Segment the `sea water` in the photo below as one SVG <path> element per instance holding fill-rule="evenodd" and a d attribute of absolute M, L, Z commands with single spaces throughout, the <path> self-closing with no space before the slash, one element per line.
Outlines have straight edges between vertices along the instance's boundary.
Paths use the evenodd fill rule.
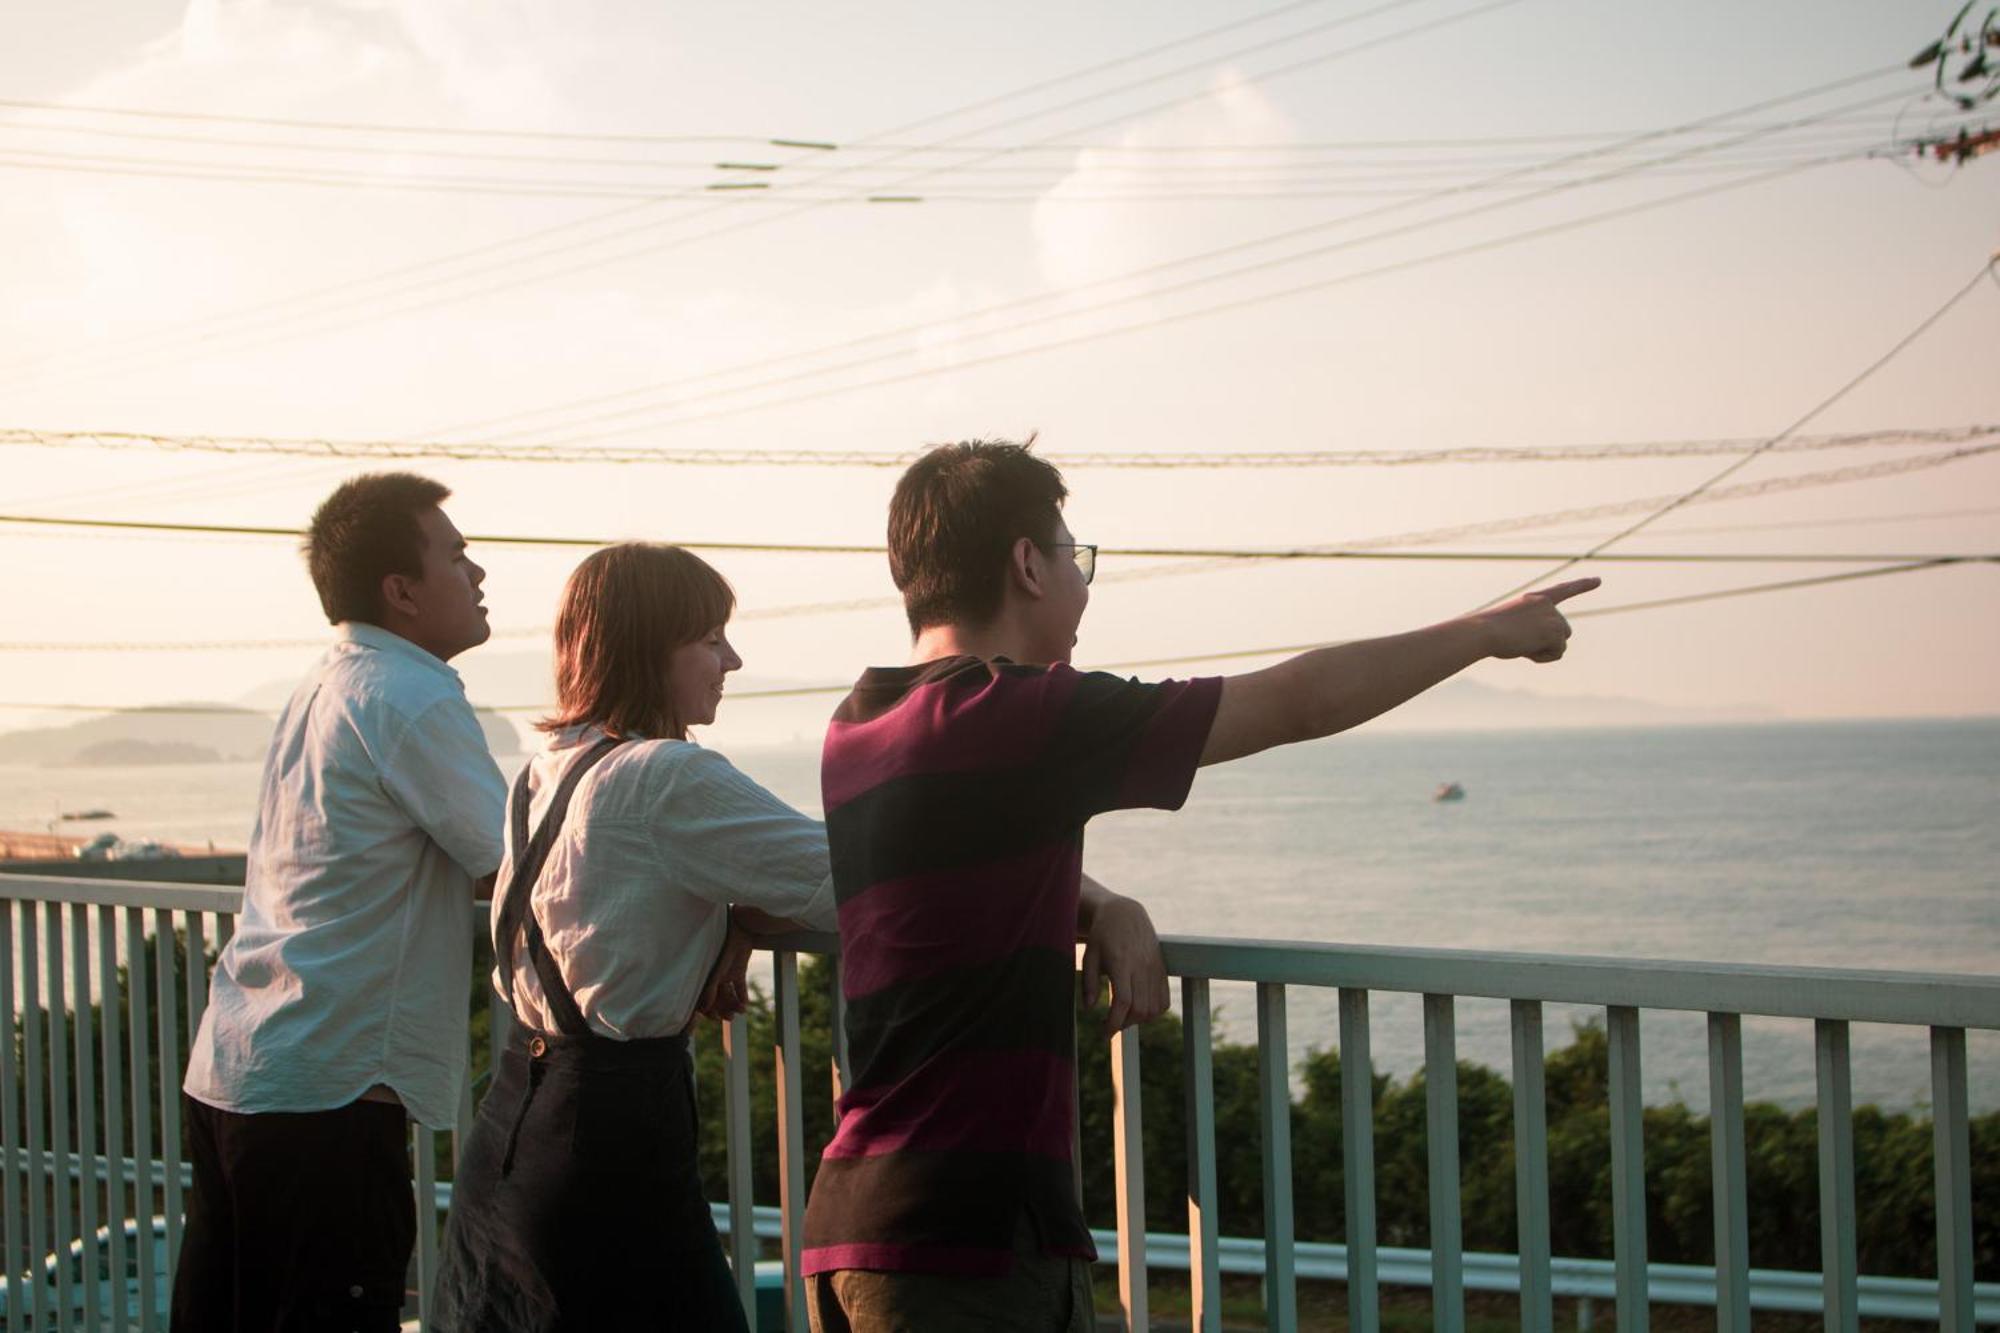
<path fill-rule="evenodd" d="M 1162 933 L 1478 950 L 1990 974 L 2000 972 L 2000 718 L 1959 721 L 1795 723 L 1713 728 L 1424 734 L 1363 731 L 1202 771 L 1183 811 L 1111 814 L 1090 825 L 1085 865 L 1099 880 L 1145 901 Z M 139 768 L 0 768 L 0 828 L 42 828 L 58 808 L 110 807 L 121 835 L 242 847 L 253 815 L 258 767 L 252 763 Z M 1929 1101 L 1928 1047 L 1923 1031 L 1858 1024 L 1853 1033 L 1855 1101 L 1902 1109 Z M 1644 1012 L 1641 1059 L 1648 1102 L 1707 1103 L 1706 1027 L 1700 1014 Z M 1745 1095 L 1793 1106 L 1810 1104 L 1814 1086 L 1812 1025 L 1801 1020 L 1745 1020 Z M 1375 996 L 1372 1043 L 1377 1070 L 1404 1076 L 1422 1065 L 1421 1004 L 1415 997 Z M 801 808 L 818 812 L 817 753 L 809 748 L 734 751 L 739 766 Z M 1510 1041 L 1503 1001 L 1458 1001 L 1459 1056 L 1506 1071 Z M 1333 992 L 1292 987 L 1288 1021 L 1295 1057 L 1337 1041 Z M 2000 1038 L 1973 1033 L 1971 1055 L 1974 1105 L 2000 1107 Z M 1217 984 L 1218 1032 L 1235 1041 L 1255 1037 L 1250 988 Z M 1549 1006 L 1546 1040 L 1552 1050 L 1598 1011 Z M 1433 789 L 1450 780 L 1464 785 L 1463 801 L 1433 802 Z"/>

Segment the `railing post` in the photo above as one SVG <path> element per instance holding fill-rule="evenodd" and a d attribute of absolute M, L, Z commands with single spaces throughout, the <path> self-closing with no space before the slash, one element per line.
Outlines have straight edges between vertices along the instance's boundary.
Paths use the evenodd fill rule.
<path fill-rule="evenodd" d="M 1259 984 L 1256 990 L 1260 1118 L 1263 1143 L 1263 1180 L 1266 1325 L 1275 1329 L 1292 1329 L 1297 1324 L 1289 1052 L 1285 987 L 1275 984 Z"/>
<path fill-rule="evenodd" d="M 1740 1015 L 1713 1012 L 1708 1016 L 1712 1157 L 1712 1186 L 1714 1205 L 1718 1333 L 1749 1333 L 1751 1326 L 1749 1282 L 1747 1180 Z"/>
<path fill-rule="evenodd" d="M 1182 1021 L 1190 1263 L 1191 1313 L 1195 1333 L 1221 1333 L 1221 1295 L 1219 1267 L 1219 1230 L 1210 988 L 1207 978 L 1185 977 L 1182 981 Z"/>
<path fill-rule="evenodd" d="M 175 961 L 174 912 L 160 909 L 154 913 L 155 943 L 158 962 L 156 995 L 160 1070 L 159 1104 L 160 1118 L 160 1156 L 163 1167 L 165 1202 L 166 1266 L 161 1276 L 170 1292 L 178 1258 L 182 1227 L 183 1197 L 181 1165 L 183 1158 L 180 1119 L 180 1055 L 177 1010 L 181 989 Z"/>
<path fill-rule="evenodd" d="M 758 1249 L 754 1228 L 751 1147 L 751 1104 L 749 1084 L 748 1024 L 746 1015 L 738 1014 L 723 1025 L 727 1197 L 730 1211 L 730 1248 L 734 1281 L 747 1317 L 754 1321 L 756 1312 L 755 1265 Z"/>
<path fill-rule="evenodd" d="M 1607 1017 L 1614 1240 L 1614 1260 L 1616 1267 L 1616 1321 L 1618 1333 L 1645 1333 L 1649 1323 L 1645 1185 L 1639 1015 L 1636 1008 L 1610 1005 Z"/>
<path fill-rule="evenodd" d="M 790 1333 L 806 1333 L 808 1323 L 803 1278 L 800 1272 L 805 1194 L 804 1139 L 797 954 L 785 949 L 774 954 L 774 985 L 778 1031 L 775 1046 L 776 1094 L 778 1121 L 781 1224 L 786 1296 L 786 1326 Z"/>
<path fill-rule="evenodd" d="M 185 978 L 185 1000 L 187 1011 L 187 1031 L 191 1049 L 206 1009 L 208 973 L 206 942 L 206 913 L 188 909 L 181 914 L 185 936 L 186 973 Z"/>
<path fill-rule="evenodd" d="M 142 908 L 126 907 L 125 916 L 130 1035 L 130 1084 L 133 1136 L 136 1259 L 138 1272 L 139 1322 L 144 1333 L 152 1333 L 157 1325 L 158 1274 L 153 1241 L 152 1217 L 155 1204 L 153 1131 L 150 1106 L 151 1086 L 150 990 Z"/>
<path fill-rule="evenodd" d="M 1970 1149 L 1965 1029 L 1958 1027 L 1932 1027 L 1931 1035 L 1934 1153 L 1940 1329 L 1947 1333 L 1973 1333 L 1975 1323 Z"/>
<path fill-rule="evenodd" d="M 65 949 L 62 907 L 57 902 L 42 903 L 44 917 L 45 971 L 48 999 L 50 1085 L 49 1098 L 54 1203 L 51 1241 L 57 1258 L 56 1275 L 59 1322 L 66 1321 L 73 1306 L 74 1284 L 68 1258 L 69 1243 L 75 1222 L 75 1199 L 71 1174 L 69 1082 L 70 1039 L 64 977 Z"/>
<path fill-rule="evenodd" d="M 1815 1025 L 1816 1050 L 1819 1190 L 1821 1222 L 1824 1327 L 1830 1333 L 1858 1333 L 1857 1250 L 1849 1026 L 1845 1023 L 1819 1019 Z"/>
<path fill-rule="evenodd" d="M 1513 1065 L 1513 1096 L 1521 1325 L 1525 1333 L 1553 1333 L 1547 1122 L 1542 1003 L 1530 1000 L 1514 1000 L 1510 1006 Z"/>
<path fill-rule="evenodd" d="M 26 1278 L 32 1293 L 33 1324 L 36 1329 L 51 1327 L 51 1312 L 42 1272 L 43 1257 L 49 1252 L 49 1229 L 46 1215 L 47 1175 L 43 1051 L 43 1013 L 40 982 L 40 940 L 35 903 L 20 902 L 21 1017 L 26 1071 L 23 1085 L 28 1152 L 26 1173 L 29 1262 Z"/>
<path fill-rule="evenodd" d="M 412 1204 L 416 1215 L 416 1242 L 413 1258 L 416 1270 L 418 1317 L 418 1328 L 424 1333 L 431 1329 L 431 1291 L 437 1270 L 438 1251 L 436 1150 L 436 1136 L 432 1128 L 413 1119 L 409 1121 L 414 1161 Z"/>
<path fill-rule="evenodd" d="M 1128 1333 L 1138 1333 L 1150 1327 L 1148 1303 L 1139 1035 L 1136 1027 L 1128 1027 L 1112 1035 L 1110 1064 L 1113 1083 L 1113 1137 L 1121 1310 Z"/>
<path fill-rule="evenodd" d="M 95 1043 L 92 1033 L 89 932 L 89 908 L 78 902 L 68 907 L 68 957 L 70 984 L 75 1013 L 74 1048 L 77 1159 L 80 1167 L 78 1192 L 82 1264 L 82 1297 L 85 1325 L 96 1330 L 103 1320 L 102 1293 L 96 1277 L 104 1252 L 98 1236 L 102 1176 L 96 1144 L 96 1088 Z"/>
<path fill-rule="evenodd" d="M 128 1251 L 125 1233 L 129 1199 L 137 1192 L 127 1190 L 126 1156 L 123 1016 L 121 1011 L 117 962 L 118 912 L 110 905 L 97 907 L 96 963 L 103 1024 L 102 1072 L 104 1089 L 105 1140 L 108 1169 L 106 1222 L 109 1232 L 111 1269 L 121 1280 L 110 1285 L 122 1329 L 132 1313 L 123 1277 L 128 1271 Z M 139 1209 L 132 1205 L 129 1215 L 137 1217 Z"/>
<path fill-rule="evenodd" d="M 22 1138 L 20 1120 L 21 1082 L 13 1033 L 7 1031 L 0 1040 L 0 1149 L 4 1149 L 5 1159 L 0 1165 L 0 1257 L 9 1292 L 19 1291 L 28 1251 L 17 1200 L 25 1204 L 25 1185 L 21 1170 Z M 16 1012 L 14 903 L 0 903 L 0 1014 L 11 1015 Z M 21 1333 L 24 1321 L 21 1300 L 11 1298 L 6 1305 L 7 1333 Z"/>
<path fill-rule="evenodd" d="M 840 1102 L 851 1085 L 851 1066 L 846 1028 L 846 1009 L 844 993 L 844 967 L 842 957 L 837 953 L 831 956 L 828 974 L 831 1055 L 830 1059 L 834 1123 L 837 1129 L 841 1116 Z"/>
<path fill-rule="evenodd" d="M 459 1102 L 455 1111 L 453 1128 L 451 1132 L 449 1154 L 453 1175 L 455 1180 L 465 1145 L 474 1127 L 476 1116 L 472 1091 L 473 1081 L 468 1071 L 468 1076 L 462 1080 Z M 489 1066 L 489 1087 L 492 1077 L 498 1073 L 495 1067 Z M 435 1200 L 431 1207 L 435 1214 Z"/>
<path fill-rule="evenodd" d="M 1373 1130 L 1373 1093 L 1368 991 L 1343 987 L 1338 991 L 1344 1177 L 1346 1221 L 1349 1320 L 1352 1333 L 1379 1333 L 1380 1318 L 1377 1270 Z"/>
<path fill-rule="evenodd" d="M 1464 1333 L 1465 1318 L 1461 1242 L 1460 1195 L 1454 998 L 1448 994 L 1425 994 L 1423 1004 L 1424 1012 L 1429 1206 L 1431 1239 L 1433 1328 L 1438 1333 Z"/>

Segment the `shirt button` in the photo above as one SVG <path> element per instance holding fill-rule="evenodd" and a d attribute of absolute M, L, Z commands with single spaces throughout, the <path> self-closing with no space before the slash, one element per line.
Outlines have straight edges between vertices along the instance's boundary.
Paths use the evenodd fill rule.
<path fill-rule="evenodd" d="M 547 1050 L 547 1043 L 542 1037 L 536 1036 L 528 1043 L 528 1051 L 532 1057 L 539 1058 L 545 1055 Z"/>

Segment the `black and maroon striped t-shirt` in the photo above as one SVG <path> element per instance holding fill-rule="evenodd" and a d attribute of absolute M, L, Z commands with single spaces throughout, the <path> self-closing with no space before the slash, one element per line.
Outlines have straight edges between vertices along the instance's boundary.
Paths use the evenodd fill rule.
<path fill-rule="evenodd" d="M 1220 697 L 1219 679 L 1148 684 L 1104 674 L 961 657 L 908 668 L 868 670 L 836 712 L 826 739 L 821 780 L 839 917 L 852 1082 L 814 1184 L 805 1222 L 804 1273 L 856 1268 L 978 1275 L 1009 1272 L 1017 1223 L 1026 1212 L 1049 1253 L 1096 1257 L 1073 1188 L 1075 931 L 1084 825 L 1092 815 L 1127 807 L 1176 808 L 1185 800 Z"/>

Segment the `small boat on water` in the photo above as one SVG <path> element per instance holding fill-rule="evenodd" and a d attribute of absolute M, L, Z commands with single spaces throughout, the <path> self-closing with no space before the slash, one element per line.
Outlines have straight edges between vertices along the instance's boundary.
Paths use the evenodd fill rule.
<path fill-rule="evenodd" d="M 177 859 L 184 855 L 180 849 L 153 839 L 125 839 L 114 833 L 106 832 L 78 847 L 75 852 L 76 859 L 86 861 L 135 861 Z"/>
<path fill-rule="evenodd" d="M 58 821 L 69 822 L 97 821 L 117 818 L 115 813 L 103 808 L 94 808 L 85 810 L 60 812 Z"/>
<path fill-rule="evenodd" d="M 1464 788 L 1458 782 L 1446 782 L 1438 786 L 1433 793 L 1433 801 L 1438 802 L 1453 802 L 1463 800 L 1465 796 Z"/>

